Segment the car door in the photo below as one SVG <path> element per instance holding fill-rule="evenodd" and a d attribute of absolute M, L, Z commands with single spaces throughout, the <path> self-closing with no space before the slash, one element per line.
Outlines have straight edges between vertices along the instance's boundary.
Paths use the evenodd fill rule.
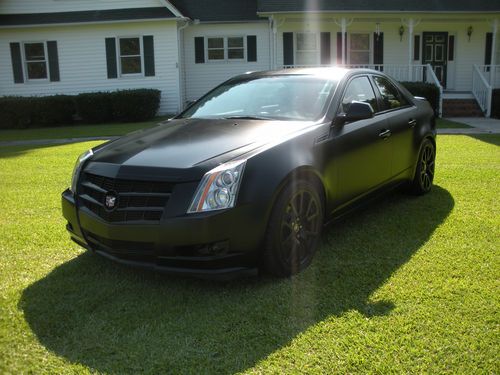
<path fill-rule="evenodd" d="M 379 104 L 381 112 L 386 114 L 388 126 L 391 132 L 391 136 L 393 153 L 391 163 L 391 176 L 396 176 L 402 174 L 410 168 L 414 162 L 415 145 L 413 143 L 415 138 L 414 133 L 417 129 L 418 116 L 417 115 L 417 107 L 408 101 L 395 85 L 391 83 L 388 79 L 382 76 L 374 75 L 373 79 L 376 90 L 380 95 L 380 100 Z"/>
<path fill-rule="evenodd" d="M 338 183 L 336 184 L 338 191 L 333 195 L 337 198 L 337 203 L 347 202 L 378 186 L 390 178 L 391 168 L 390 162 L 392 153 L 390 135 L 387 124 L 386 115 L 379 112 L 378 103 L 371 83 L 367 75 L 353 77 L 347 84 L 340 102 L 337 114 L 345 113 L 352 102 L 357 101 L 365 102 L 371 105 L 375 113 L 373 118 L 340 124 L 335 121 L 332 131 L 332 138 L 335 157 L 333 161 L 336 167 Z"/>

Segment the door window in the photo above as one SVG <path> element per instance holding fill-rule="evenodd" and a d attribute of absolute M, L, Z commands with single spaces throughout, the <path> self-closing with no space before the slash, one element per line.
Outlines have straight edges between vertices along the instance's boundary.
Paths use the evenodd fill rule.
<path fill-rule="evenodd" d="M 388 80 L 382 77 L 374 77 L 374 80 L 379 90 L 382 97 L 382 106 L 381 111 L 395 109 L 408 105 L 408 102 L 395 86 L 391 84 Z"/>
<path fill-rule="evenodd" d="M 377 101 L 372 87 L 369 80 L 367 76 L 363 76 L 352 79 L 349 83 L 344 94 L 341 105 L 340 112 L 347 113 L 351 103 L 354 101 L 364 102 L 370 104 L 375 113 L 378 111 Z"/>

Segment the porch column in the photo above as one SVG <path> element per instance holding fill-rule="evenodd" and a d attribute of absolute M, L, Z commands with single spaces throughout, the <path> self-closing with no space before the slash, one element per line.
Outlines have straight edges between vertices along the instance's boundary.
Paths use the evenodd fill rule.
<path fill-rule="evenodd" d="M 496 68 L 494 67 L 497 63 L 496 58 L 497 51 L 496 50 L 497 39 L 498 25 L 498 18 L 493 21 L 492 27 L 493 25 L 492 40 L 491 61 L 491 63 L 490 85 L 494 88 L 495 82 L 495 78 Z"/>
<path fill-rule="evenodd" d="M 409 41 L 408 62 L 409 71 L 408 74 L 408 79 L 411 83 L 413 77 L 412 66 L 412 62 L 413 44 L 413 40 L 414 26 L 415 26 L 413 18 L 410 18 L 408 22 L 408 28 L 409 34 L 408 32 Z"/>
<path fill-rule="evenodd" d="M 342 65 L 346 65 L 346 40 L 345 41 L 346 36 L 347 24 L 347 19 L 342 17 L 341 22 L 342 42 Z"/>

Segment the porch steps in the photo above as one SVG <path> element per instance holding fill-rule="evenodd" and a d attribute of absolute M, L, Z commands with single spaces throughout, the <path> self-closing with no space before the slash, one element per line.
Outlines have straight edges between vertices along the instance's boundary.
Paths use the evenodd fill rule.
<path fill-rule="evenodd" d="M 443 117 L 484 117 L 484 114 L 475 99 L 451 99 L 443 98 L 443 104 L 442 113 Z"/>

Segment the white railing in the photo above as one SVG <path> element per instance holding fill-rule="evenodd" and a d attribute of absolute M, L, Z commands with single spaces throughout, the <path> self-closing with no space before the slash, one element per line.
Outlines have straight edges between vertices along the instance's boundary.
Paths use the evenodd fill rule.
<path fill-rule="evenodd" d="M 438 113 L 439 117 L 442 117 L 443 99 L 443 88 L 432 67 L 430 64 L 426 64 L 428 65 L 425 65 L 425 82 L 433 84 L 437 86 L 440 92 L 439 99 Z"/>
<path fill-rule="evenodd" d="M 485 79 L 493 89 L 496 88 L 500 88 L 500 65 L 477 65 L 478 70 Z"/>
<path fill-rule="evenodd" d="M 478 103 L 480 107 L 488 118 L 491 114 L 492 87 L 489 83 L 485 77 L 481 69 L 484 66 L 473 65 L 472 86 L 472 92 Z"/>
<path fill-rule="evenodd" d="M 425 82 L 434 84 L 438 87 L 440 92 L 439 110 L 439 116 L 442 116 L 442 104 L 443 88 L 436 76 L 431 65 L 406 65 L 384 64 L 372 64 L 354 65 L 335 65 L 339 67 L 350 68 L 361 68 L 382 71 L 398 81 L 403 82 Z M 283 69 L 296 68 L 329 67 L 333 65 L 284 65 Z"/>

